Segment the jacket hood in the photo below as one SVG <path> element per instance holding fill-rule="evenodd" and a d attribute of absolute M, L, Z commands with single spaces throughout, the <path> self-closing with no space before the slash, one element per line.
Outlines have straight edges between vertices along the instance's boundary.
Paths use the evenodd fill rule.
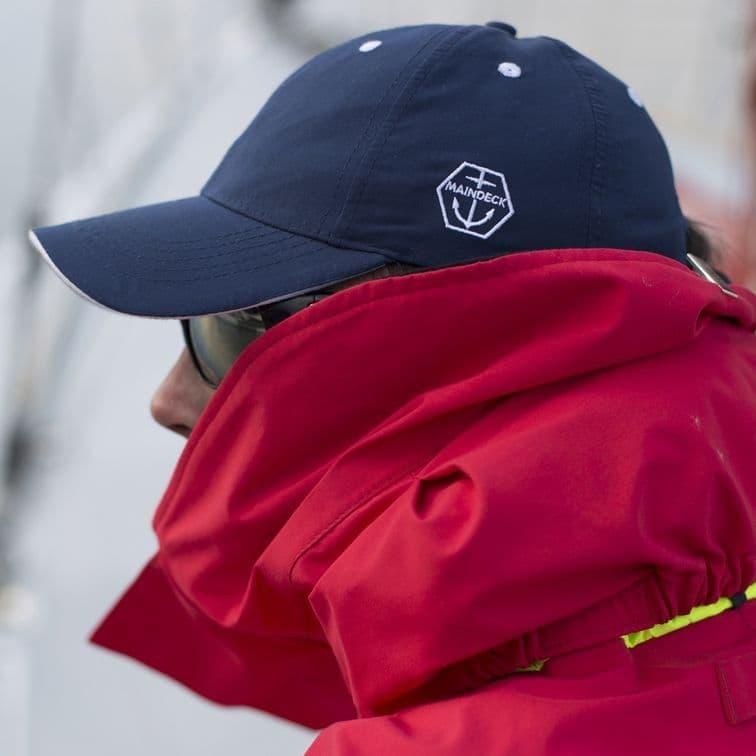
<path fill-rule="evenodd" d="M 756 495 L 753 438 L 756 416 L 756 294 L 735 284 L 735 298 L 678 262 L 654 253 L 606 249 L 559 249 L 512 254 L 475 263 L 374 280 L 344 290 L 285 320 L 248 346 L 215 393 L 188 440 L 152 520 L 160 548 L 91 637 L 94 642 L 141 660 L 218 703 L 249 705 L 308 726 L 394 711 L 409 703 L 456 695 L 541 658 L 608 635 L 638 630 L 737 591 L 756 577 L 753 505 Z M 615 597 L 633 595 L 619 608 Z"/>

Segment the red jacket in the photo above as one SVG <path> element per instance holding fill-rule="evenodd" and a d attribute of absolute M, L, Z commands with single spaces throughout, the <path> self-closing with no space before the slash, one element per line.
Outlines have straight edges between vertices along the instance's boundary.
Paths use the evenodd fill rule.
<path fill-rule="evenodd" d="M 735 298 L 677 261 L 646 252 L 586 249 L 528 252 L 406 276 L 375 280 L 344 290 L 282 322 L 248 347 L 219 387 L 191 434 L 153 519 L 160 549 L 91 637 L 94 642 L 138 659 L 218 703 L 250 706 L 313 728 L 322 728 L 308 755 L 431 754 L 731 754 L 756 754 L 756 600 L 631 649 L 619 637 L 739 592 L 756 580 L 756 294 L 735 284 Z M 541 671 L 515 671 L 548 658 Z"/>

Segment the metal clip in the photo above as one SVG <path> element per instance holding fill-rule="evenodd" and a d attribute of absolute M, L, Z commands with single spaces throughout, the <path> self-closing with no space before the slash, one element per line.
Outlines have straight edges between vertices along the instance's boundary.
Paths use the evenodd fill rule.
<path fill-rule="evenodd" d="M 698 273 L 708 281 L 719 286 L 722 292 L 734 298 L 739 298 L 738 294 L 730 288 L 729 284 L 704 260 L 694 255 L 687 253 L 686 255 L 694 271 Z"/>

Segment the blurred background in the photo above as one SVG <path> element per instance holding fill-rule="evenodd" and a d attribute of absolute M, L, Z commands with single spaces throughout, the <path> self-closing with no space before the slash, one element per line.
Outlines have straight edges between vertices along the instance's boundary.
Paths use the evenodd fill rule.
<path fill-rule="evenodd" d="M 302 753 L 317 734 L 262 713 L 213 705 L 141 666 L 88 644 L 85 638 L 155 550 L 150 520 L 185 440 L 155 425 L 148 410 L 151 395 L 183 346 L 177 322 L 123 316 L 83 302 L 49 271 L 25 241 L 28 227 L 196 194 L 228 147 L 282 79 L 318 50 L 368 31 L 407 23 L 508 21 L 524 36 L 547 34 L 561 38 L 599 61 L 638 91 L 668 141 L 685 210 L 701 222 L 722 250 L 720 267 L 734 281 L 756 288 L 754 153 L 756 142 L 756 15 L 753 0 L 636 0 L 618 4 L 599 0 L 386 0 L 382 2 L 321 0 L 132 0 L 124 4 L 89 0 L 4 0 L 0 14 L 0 166 L 0 569 L 0 756 L 195 755 L 217 752 L 276 755 Z"/>

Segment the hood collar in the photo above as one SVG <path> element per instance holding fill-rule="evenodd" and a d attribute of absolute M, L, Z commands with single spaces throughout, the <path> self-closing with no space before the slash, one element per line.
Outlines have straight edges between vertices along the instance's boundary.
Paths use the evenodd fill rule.
<path fill-rule="evenodd" d="M 360 714 L 385 709 L 393 697 L 412 689 L 456 656 L 482 650 L 475 645 L 491 643 L 493 631 L 480 629 L 491 598 L 488 582 L 444 608 L 444 594 L 460 586 L 438 587 L 424 562 L 408 564 L 404 591 L 381 558 L 392 531 L 375 526 L 403 499 L 419 521 L 430 516 L 421 499 L 454 470 L 450 454 L 463 455 L 479 442 L 468 434 L 507 402 L 520 409 L 509 420 L 527 423 L 529 400 L 564 391 L 579 377 L 676 350 L 694 341 L 713 317 L 752 333 L 756 325 L 756 295 L 739 285 L 734 298 L 677 261 L 653 253 L 604 249 L 561 249 L 512 254 L 470 264 L 369 281 L 341 291 L 287 319 L 250 344 L 221 383 L 190 436 L 154 516 L 153 525 L 159 541 L 158 563 L 188 612 L 213 628 L 214 635 L 236 650 L 255 637 L 301 642 L 333 654 L 349 696 Z M 467 508 L 448 500 L 449 520 L 425 523 L 439 529 L 461 528 L 457 537 L 445 542 L 443 559 L 454 561 L 465 549 L 465 529 L 485 528 L 485 512 Z M 441 640 L 436 632 L 452 632 L 443 615 L 465 611 L 469 626 L 464 641 Z M 472 499 L 490 495 L 469 477 L 458 482 Z M 426 641 L 411 617 L 415 602 L 423 613 Z M 375 600 L 384 580 L 392 580 L 388 603 Z M 489 552 L 476 568 L 490 571 L 495 552 Z M 307 675 L 307 660 L 301 654 L 296 662 Z M 284 715 L 311 724 L 317 717 Z M 433 586 L 440 591 L 428 605 Z"/>

